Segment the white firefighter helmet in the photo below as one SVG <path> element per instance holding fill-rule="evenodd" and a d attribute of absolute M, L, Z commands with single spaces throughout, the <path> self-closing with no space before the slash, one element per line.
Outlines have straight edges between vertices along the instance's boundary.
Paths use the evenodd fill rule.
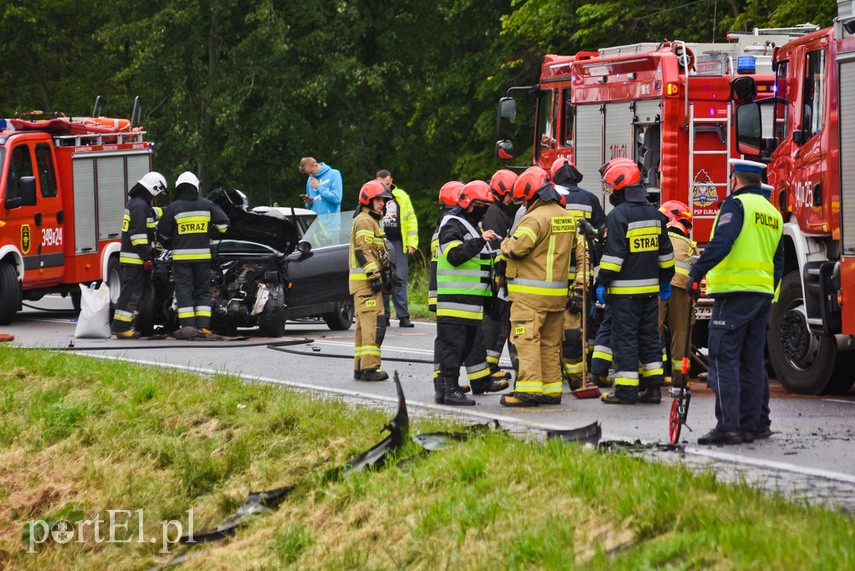
<path fill-rule="evenodd" d="M 177 179 L 175 185 L 177 187 L 182 184 L 190 184 L 195 187 L 198 192 L 199 186 L 199 180 L 196 175 L 189 171 L 184 171 Z"/>
<path fill-rule="evenodd" d="M 154 197 L 166 191 L 167 187 L 167 183 L 165 177 L 157 172 L 153 171 L 144 175 L 138 182 L 148 190 L 153 197 Z"/>

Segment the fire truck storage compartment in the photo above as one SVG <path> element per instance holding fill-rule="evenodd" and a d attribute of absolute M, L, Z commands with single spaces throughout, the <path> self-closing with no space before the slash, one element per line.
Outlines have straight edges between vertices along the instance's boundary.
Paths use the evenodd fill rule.
<path fill-rule="evenodd" d="M 600 196 L 601 186 L 598 182 L 600 178 L 599 170 L 603 164 L 602 143 L 603 138 L 602 127 L 602 117 L 601 104 L 589 104 L 576 106 L 575 134 L 576 148 L 576 165 L 583 177 L 582 187 Z"/>
<path fill-rule="evenodd" d="M 98 251 L 98 241 L 120 238 L 124 210 L 128 187 L 149 171 L 151 155 L 148 151 L 126 153 L 85 153 L 77 154 L 73 157 L 75 226 L 75 254 L 92 253 Z"/>
<path fill-rule="evenodd" d="M 843 255 L 855 255 L 855 103 L 855 52 L 838 55 L 839 71 L 839 123 L 840 143 L 839 147 L 841 198 L 841 226 Z"/>
<path fill-rule="evenodd" d="M 635 133 L 635 157 L 643 166 L 646 170 L 646 177 L 643 182 L 651 193 L 658 194 L 659 190 L 658 176 L 661 153 L 661 100 L 643 100 L 635 103 L 635 119 L 634 123 Z"/>

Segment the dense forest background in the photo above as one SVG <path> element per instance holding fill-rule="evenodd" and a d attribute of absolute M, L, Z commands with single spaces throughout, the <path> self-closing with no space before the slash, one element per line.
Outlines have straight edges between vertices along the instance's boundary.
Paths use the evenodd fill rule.
<path fill-rule="evenodd" d="M 104 115 L 129 117 L 135 95 L 143 101 L 143 124 L 157 145 L 155 164 L 171 183 L 183 169 L 197 172 L 207 189 L 228 185 L 248 193 L 252 205 L 273 203 L 297 205 L 306 180 L 297 170 L 301 156 L 312 156 L 341 170 L 345 188 L 344 210 L 355 206 L 357 189 L 380 168 L 387 168 L 415 200 L 424 236 L 434 221 L 436 191 L 446 180 L 488 178 L 500 165 L 494 154 L 496 102 L 509 86 L 535 83 L 543 53 L 571 53 L 607 46 L 666 39 L 722 42 L 727 31 L 805 23 L 829 26 L 837 12 L 836 0 L 598 0 L 392 0 L 147 0 L 1 0 L 0 5 L 0 117 L 35 109 L 90 115 L 96 95 L 105 97 Z"/>

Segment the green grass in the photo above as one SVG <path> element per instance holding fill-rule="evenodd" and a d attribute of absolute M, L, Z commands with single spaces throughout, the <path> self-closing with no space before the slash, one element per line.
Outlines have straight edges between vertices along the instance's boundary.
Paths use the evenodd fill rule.
<path fill-rule="evenodd" d="M 160 537 L 161 520 L 186 520 L 192 508 L 196 531 L 212 526 L 240 505 L 248 491 L 297 484 L 296 490 L 277 510 L 258 516 L 230 542 L 208 545 L 202 554 L 184 563 L 185 569 L 427 569 L 450 568 L 477 569 L 854 569 L 853 518 L 835 510 L 786 501 L 746 486 L 719 484 L 713 476 L 618 454 L 601 454 L 561 442 L 536 443 L 493 433 L 416 460 L 405 469 L 394 468 L 330 480 L 325 473 L 379 440 L 378 430 L 392 415 L 272 387 L 244 384 L 230 375 L 208 378 L 61 353 L 0 348 L 0 558 L 0 569 L 144 569 L 167 560 L 159 543 L 97 543 L 90 535 L 81 543 L 39 545 L 31 555 L 20 539 L 33 519 L 106 519 L 106 510 L 145 510 L 143 537 Z M 413 421 L 413 432 L 455 427 L 439 420 Z M 136 537 L 140 531 L 133 516 L 123 537 Z M 418 451 L 412 442 L 401 453 L 402 458 Z"/>

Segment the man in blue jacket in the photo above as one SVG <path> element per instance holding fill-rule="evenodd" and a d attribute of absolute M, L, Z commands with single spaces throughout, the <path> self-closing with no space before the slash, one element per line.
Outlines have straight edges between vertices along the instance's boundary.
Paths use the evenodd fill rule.
<path fill-rule="evenodd" d="M 306 184 L 306 192 L 301 197 L 307 208 L 312 210 L 319 215 L 338 213 L 341 211 L 341 204 L 343 187 L 341 173 L 322 162 L 317 162 L 313 157 L 303 157 L 300 163 L 300 172 L 308 176 Z"/>

